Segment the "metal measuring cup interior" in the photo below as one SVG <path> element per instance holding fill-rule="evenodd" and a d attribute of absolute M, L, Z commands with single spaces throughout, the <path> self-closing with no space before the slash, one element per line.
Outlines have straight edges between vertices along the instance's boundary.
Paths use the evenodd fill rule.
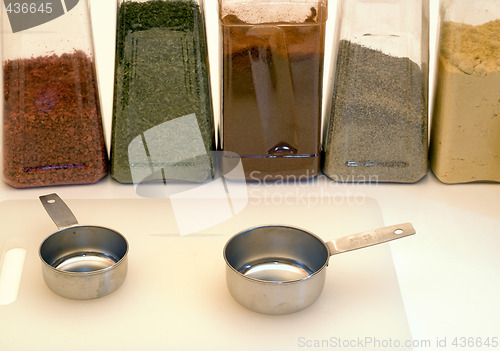
<path fill-rule="evenodd" d="M 250 228 L 235 235 L 226 243 L 223 253 L 226 264 L 226 281 L 228 289 L 235 300 L 245 307 L 256 312 L 267 314 L 287 314 L 299 311 L 307 307 L 317 300 L 323 289 L 330 256 L 409 236 L 416 233 L 411 223 L 404 223 L 363 232 L 351 235 L 325 243 L 321 238 L 305 230 L 288 226 L 274 225 Z"/>
<path fill-rule="evenodd" d="M 42 272 L 45 283 L 52 291 L 61 296 L 72 299 L 92 299 L 107 295 L 119 288 L 125 279 L 127 273 L 128 263 L 127 257 L 128 249 L 128 243 L 124 236 L 114 230 L 99 226 L 79 225 L 75 217 L 69 208 L 57 194 L 50 194 L 44 196 L 40 196 L 40 200 L 49 215 L 57 226 L 59 230 L 46 238 L 40 246 L 39 253 L 42 264 Z"/>

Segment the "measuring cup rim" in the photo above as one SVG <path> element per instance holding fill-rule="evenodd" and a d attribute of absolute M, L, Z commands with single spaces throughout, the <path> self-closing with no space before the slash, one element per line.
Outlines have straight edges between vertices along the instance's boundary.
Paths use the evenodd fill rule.
<path fill-rule="evenodd" d="M 228 267 L 239 276 L 247 280 L 256 282 L 256 283 L 268 285 L 280 285 L 297 284 L 311 279 L 317 275 L 321 272 L 327 267 L 329 263 L 330 253 L 327 243 L 323 240 L 317 235 L 309 231 L 302 228 L 288 225 L 276 225 L 273 224 L 269 225 L 265 225 L 250 227 L 235 234 L 230 237 L 226 243 L 223 250 L 223 254 L 226 265 Z M 226 256 L 227 248 L 231 241 L 237 237 L 251 231 L 265 228 L 284 228 L 289 229 L 296 230 L 313 237 L 323 244 L 327 253 L 326 259 L 322 266 L 312 273 L 305 277 L 300 279 L 283 281 L 274 281 L 259 279 L 247 276 L 243 274 L 230 264 Z"/>
<path fill-rule="evenodd" d="M 129 250 L 129 245 L 126 237 L 119 232 L 113 229 L 107 227 L 94 225 L 72 225 L 72 226 L 61 229 L 51 234 L 44 239 L 40 245 L 38 251 L 39 257 L 43 264 L 53 271 L 63 275 L 74 276 L 88 276 L 100 274 L 114 269 L 120 265 L 126 260 Z M 44 245 L 51 238 L 68 230 L 74 229 L 77 228 L 91 228 L 104 229 L 118 235 L 124 242 L 125 246 L 125 251 L 119 260 L 112 265 L 108 267 L 86 272 L 71 272 L 59 269 L 53 266 L 46 261 L 42 254 L 42 249 Z"/>

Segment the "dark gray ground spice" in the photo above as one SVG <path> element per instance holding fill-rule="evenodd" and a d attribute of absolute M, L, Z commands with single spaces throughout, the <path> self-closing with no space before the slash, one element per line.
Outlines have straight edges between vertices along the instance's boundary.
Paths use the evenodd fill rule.
<path fill-rule="evenodd" d="M 55 55 L 5 61 L 3 65 L 4 81 L 3 159 L 3 170 L 5 182 L 17 188 L 70 184 L 84 184 L 96 182 L 107 174 L 107 156 L 105 147 L 94 66 L 91 58 L 81 51 L 60 55 Z"/>
<path fill-rule="evenodd" d="M 214 148 L 214 129 L 209 86 L 206 36 L 203 19 L 198 4 L 193 1 L 157 1 L 138 2 L 124 1 L 120 6 L 118 14 L 114 107 L 111 152 L 111 175 L 118 181 L 124 183 L 134 182 L 131 166 L 139 173 L 152 172 L 147 180 L 156 181 L 176 180 L 201 182 L 212 177 L 213 169 L 210 153 Z M 180 131 L 167 128 L 153 130 L 166 122 L 191 114 L 195 114 L 199 130 L 182 135 Z M 141 137 L 148 157 L 144 159 L 134 159 L 134 154 L 129 154 L 129 146 L 134 144 Z M 201 140 L 189 140 L 191 136 L 201 135 L 206 154 L 192 158 L 192 151 Z"/>
<path fill-rule="evenodd" d="M 419 65 L 407 58 L 394 57 L 383 53 L 342 39 L 339 46 L 331 113 L 324 151 L 324 159 L 323 170 L 326 175 L 335 180 L 345 182 L 371 181 L 412 183 L 421 179 L 427 173 L 427 135 L 428 121 L 425 77 Z"/>

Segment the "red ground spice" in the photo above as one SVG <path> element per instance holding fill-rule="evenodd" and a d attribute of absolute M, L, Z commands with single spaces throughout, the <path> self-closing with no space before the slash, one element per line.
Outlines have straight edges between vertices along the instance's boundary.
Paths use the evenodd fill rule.
<path fill-rule="evenodd" d="M 94 67 L 92 59 L 82 51 L 75 51 L 75 53 L 5 61 L 3 66 L 4 76 L 3 167 L 5 182 L 16 188 L 69 184 L 85 184 L 97 182 L 107 174 L 107 160 Z"/>

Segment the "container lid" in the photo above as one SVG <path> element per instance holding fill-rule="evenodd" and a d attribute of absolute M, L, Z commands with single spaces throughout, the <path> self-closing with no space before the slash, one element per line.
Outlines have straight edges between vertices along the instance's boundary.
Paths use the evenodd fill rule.
<path fill-rule="evenodd" d="M 243 24 L 288 23 L 286 24 L 316 23 L 324 23 L 327 18 L 327 0 L 255 0 L 251 1 L 245 0 L 219 0 L 220 10 L 220 18 L 222 19 L 230 15 L 237 17 L 231 22 Z"/>

